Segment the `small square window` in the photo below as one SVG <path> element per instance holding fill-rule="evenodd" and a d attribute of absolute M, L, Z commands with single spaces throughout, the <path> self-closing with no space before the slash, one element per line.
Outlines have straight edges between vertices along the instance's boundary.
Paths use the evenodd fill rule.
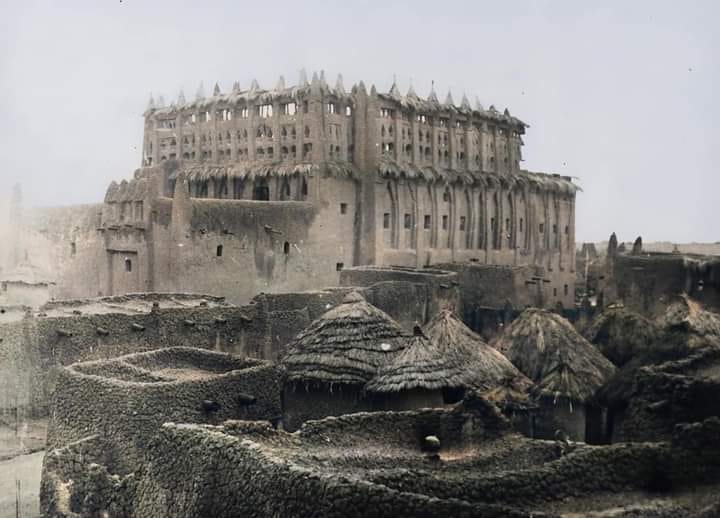
<path fill-rule="evenodd" d="M 448 227 L 449 215 L 443 215 L 442 218 L 442 229 L 447 231 Z"/>
<path fill-rule="evenodd" d="M 383 216 L 383 228 L 385 229 L 389 229 L 390 227 L 390 214 L 388 213 L 384 213 Z"/>
<path fill-rule="evenodd" d="M 336 271 L 342 271 L 344 267 L 344 263 L 340 262 L 339 262 L 337 263 L 336 264 Z"/>
<path fill-rule="evenodd" d="M 425 230 L 429 230 L 431 227 L 431 215 L 425 215 L 424 218 L 424 228 Z"/>
<path fill-rule="evenodd" d="M 408 213 L 404 214 L 404 228 L 407 229 L 411 229 L 412 227 L 412 219 L 411 214 L 406 214 Z"/>
<path fill-rule="evenodd" d="M 340 206 L 340 213 L 342 214 L 346 214 L 347 212 L 347 203 L 341 203 Z"/>

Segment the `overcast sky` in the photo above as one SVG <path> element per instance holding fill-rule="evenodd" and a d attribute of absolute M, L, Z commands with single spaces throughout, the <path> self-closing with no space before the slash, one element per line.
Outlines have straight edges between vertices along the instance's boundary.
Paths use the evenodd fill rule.
<path fill-rule="evenodd" d="M 130 177 L 140 163 L 142 116 L 150 91 L 173 101 L 181 88 L 192 98 L 201 79 L 208 94 L 216 80 L 226 92 L 237 79 L 245 89 L 255 77 L 264 87 L 272 87 L 281 73 L 294 84 L 300 68 L 325 71 L 330 82 L 342 72 L 346 87 L 361 79 L 386 92 L 395 74 L 403 93 L 411 82 L 419 95 L 426 95 L 433 80 L 442 99 L 450 88 L 458 104 L 464 92 L 530 123 L 524 145 L 524 168 L 575 176 L 583 191 L 577 198 L 577 240 L 603 240 L 614 230 L 623 241 L 641 234 L 645 240 L 719 241 L 720 176 L 712 153 L 718 151 L 720 110 L 718 101 L 720 2 L 606 1 L 417 1 L 400 2 L 274 1 L 49 1 L 45 2 L 0 0 L 0 191 L 21 181 L 27 206 L 100 202 L 110 181 Z"/>

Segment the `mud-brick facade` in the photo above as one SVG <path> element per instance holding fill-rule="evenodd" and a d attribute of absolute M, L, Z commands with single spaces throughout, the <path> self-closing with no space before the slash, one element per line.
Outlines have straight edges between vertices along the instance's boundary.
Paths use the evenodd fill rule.
<path fill-rule="evenodd" d="M 91 245 L 67 242 L 68 261 L 79 261 L 89 253 L 101 269 L 92 279 L 59 280 L 58 296 L 109 295 L 140 291 L 191 291 L 223 295 L 233 302 L 245 302 L 259 292 L 293 291 L 338 284 L 338 270 L 359 265 L 422 267 L 435 264 L 472 261 L 480 264 L 533 267 L 548 284 L 547 305 L 574 305 L 575 187 L 569 178 L 521 170 L 521 148 L 526 125 L 505 111 L 471 105 L 464 96 L 459 106 L 450 97 L 440 103 L 434 91 L 424 100 L 411 89 L 403 96 L 395 85 L 385 94 L 360 83 L 346 90 L 341 77 L 330 87 L 321 74 L 308 81 L 302 73 L 298 85 L 289 88 L 281 78 L 274 90 L 263 90 L 254 80 L 247 91 L 235 84 L 228 94 L 216 88 L 211 97 L 199 96 L 189 103 L 182 94 L 170 107 L 152 99 L 144 117 L 142 164 L 132 180 L 110 184 Z"/>

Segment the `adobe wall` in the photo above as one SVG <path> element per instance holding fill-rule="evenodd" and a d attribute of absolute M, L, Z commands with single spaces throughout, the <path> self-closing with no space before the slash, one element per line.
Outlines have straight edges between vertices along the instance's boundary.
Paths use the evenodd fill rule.
<path fill-rule="evenodd" d="M 611 274 L 604 282 L 604 289 L 610 296 L 605 302 L 614 302 L 613 295 L 628 307 L 645 315 L 656 316 L 662 313 L 670 302 L 673 295 L 686 293 L 710 309 L 720 310 L 720 262 L 717 258 L 698 256 L 686 256 L 678 254 L 656 254 L 639 255 L 621 254 L 609 259 L 612 263 L 610 270 Z"/>
<path fill-rule="evenodd" d="M 339 281 L 341 286 L 351 286 L 370 287 L 366 294 L 367 300 L 403 323 L 412 325 L 412 320 L 425 323 L 439 312 L 445 309 L 458 313 L 460 301 L 457 275 L 453 272 L 436 269 L 417 269 L 410 267 L 361 266 L 342 270 Z"/>
<path fill-rule="evenodd" d="M 358 412 L 368 411 L 372 409 L 372 403 L 363 397 L 362 386 L 353 386 L 336 384 L 331 387 L 326 384 L 312 384 L 306 385 L 299 383 L 286 383 L 283 388 L 283 428 L 289 431 L 295 431 L 304 423 L 310 420 Z"/>

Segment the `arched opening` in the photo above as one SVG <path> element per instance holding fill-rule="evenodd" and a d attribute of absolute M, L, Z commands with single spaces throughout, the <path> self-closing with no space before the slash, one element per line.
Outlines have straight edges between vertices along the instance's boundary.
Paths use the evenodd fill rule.
<path fill-rule="evenodd" d="M 283 252 L 285 255 L 289 255 L 290 251 L 290 246 L 289 242 L 285 241 L 283 247 Z"/>
<path fill-rule="evenodd" d="M 124 262 L 125 266 L 125 271 L 128 272 L 132 272 L 132 263 L 131 259 L 127 258 L 126 258 Z"/>
<path fill-rule="evenodd" d="M 281 201 L 290 200 L 291 198 L 291 189 L 290 182 L 288 177 L 283 177 L 280 188 L 279 198 Z"/>
<path fill-rule="evenodd" d="M 253 200 L 264 201 L 269 201 L 270 197 L 270 193 L 267 181 L 267 179 L 263 177 L 255 179 L 255 182 L 253 192 Z"/>
<path fill-rule="evenodd" d="M 223 245 L 218 245 L 216 248 L 216 256 L 218 257 L 222 257 L 223 253 Z"/>

